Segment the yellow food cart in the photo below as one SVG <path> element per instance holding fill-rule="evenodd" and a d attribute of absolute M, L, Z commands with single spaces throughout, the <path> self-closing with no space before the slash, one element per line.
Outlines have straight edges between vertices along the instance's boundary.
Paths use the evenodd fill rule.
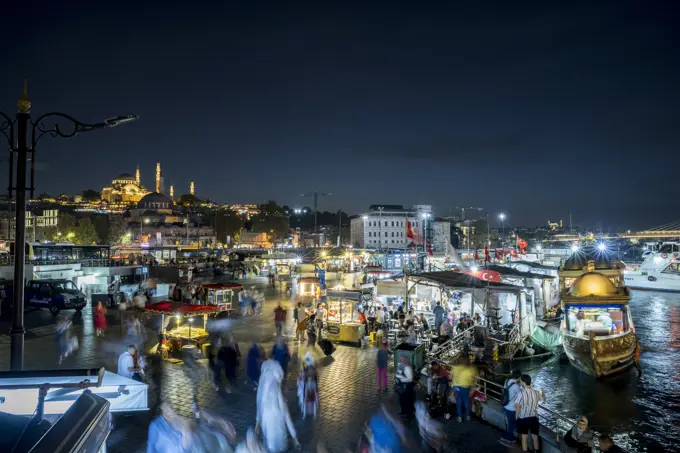
<path fill-rule="evenodd" d="M 325 328 L 326 338 L 335 342 L 344 342 L 351 343 L 361 346 L 361 340 L 365 335 L 365 325 L 355 322 L 357 306 L 360 303 L 362 291 L 328 291 L 326 297 L 327 318 L 325 324 Z"/>

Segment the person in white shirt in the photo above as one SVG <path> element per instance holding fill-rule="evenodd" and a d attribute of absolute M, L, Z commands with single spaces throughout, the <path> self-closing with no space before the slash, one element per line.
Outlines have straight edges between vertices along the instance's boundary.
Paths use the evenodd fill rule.
<path fill-rule="evenodd" d="M 326 318 L 326 310 L 323 304 L 319 303 L 316 311 L 315 322 L 317 330 L 317 338 L 321 339 L 322 335 L 321 337 L 323 327 L 323 323 Z"/>
<path fill-rule="evenodd" d="M 504 411 L 506 419 L 506 430 L 502 435 L 500 442 L 509 447 L 513 447 L 516 443 L 515 431 L 516 425 L 516 415 L 515 400 L 521 388 L 522 384 L 520 380 L 520 373 L 516 371 L 513 371 L 511 377 L 507 379 L 504 385 L 504 392 L 507 392 L 508 398 L 508 402 L 504 407 Z"/>
<path fill-rule="evenodd" d="M 137 348 L 133 345 L 128 345 L 127 350 L 120 355 L 118 361 L 118 375 L 128 378 L 136 380 L 141 381 L 141 377 L 139 374 L 141 369 L 135 366 L 135 359 L 134 357 L 137 352 Z"/>
<path fill-rule="evenodd" d="M 397 392 L 399 395 L 399 401 L 401 410 L 400 415 L 407 417 L 413 416 L 414 410 L 415 397 L 414 390 L 414 372 L 410 363 L 410 359 L 406 356 L 402 356 L 395 375 L 395 378 L 397 382 Z"/>
<path fill-rule="evenodd" d="M 376 310 L 376 330 L 381 330 L 385 320 L 383 308 L 380 308 Z"/>

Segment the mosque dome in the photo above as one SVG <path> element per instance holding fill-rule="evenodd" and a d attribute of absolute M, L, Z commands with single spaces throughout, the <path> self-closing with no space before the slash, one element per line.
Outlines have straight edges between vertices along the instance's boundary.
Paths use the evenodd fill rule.
<path fill-rule="evenodd" d="M 151 210 L 162 209 L 172 209 L 173 204 L 171 198 L 159 193 L 156 192 L 145 195 L 137 204 L 137 209 L 147 209 Z"/>
<path fill-rule="evenodd" d="M 610 279 L 603 275 L 595 272 L 591 272 L 583 275 L 576 279 L 569 290 L 569 294 L 574 297 L 597 296 L 599 297 L 617 295 L 617 291 L 615 286 Z"/>
<path fill-rule="evenodd" d="M 585 267 L 587 263 L 585 258 L 579 252 L 575 252 L 564 262 L 563 269 L 571 271 L 576 270 L 581 270 Z"/>
<path fill-rule="evenodd" d="M 135 176 L 125 173 L 119 175 L 113 180 L 120 181 L 127 181 L 136 182 L 136 180 Z"/>

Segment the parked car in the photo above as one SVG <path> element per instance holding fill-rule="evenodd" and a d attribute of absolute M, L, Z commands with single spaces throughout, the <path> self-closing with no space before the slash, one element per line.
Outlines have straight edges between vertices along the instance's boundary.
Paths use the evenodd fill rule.
<path fill-rule="evenodd" d="M 53 315 L 57 315 L 62 310 L 74 309 L 79 312 L 86 306 L 86 296 L 76 286 L 71 280 L 63 279 L 47 279 L 45 280 L 30 280 L 27 285 L 25 291 L 25 302 L 26 306 L 41 308 L 48 308 Z"/>

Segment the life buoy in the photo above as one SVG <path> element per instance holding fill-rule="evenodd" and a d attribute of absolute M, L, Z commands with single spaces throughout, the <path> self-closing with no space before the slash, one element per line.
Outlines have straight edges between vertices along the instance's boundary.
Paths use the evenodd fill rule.
<path fill-rule="evenodd" d="M 662 253 L 661 256 L 664 260 L 665 259 L 668 257 L 667 253 Z"/>

